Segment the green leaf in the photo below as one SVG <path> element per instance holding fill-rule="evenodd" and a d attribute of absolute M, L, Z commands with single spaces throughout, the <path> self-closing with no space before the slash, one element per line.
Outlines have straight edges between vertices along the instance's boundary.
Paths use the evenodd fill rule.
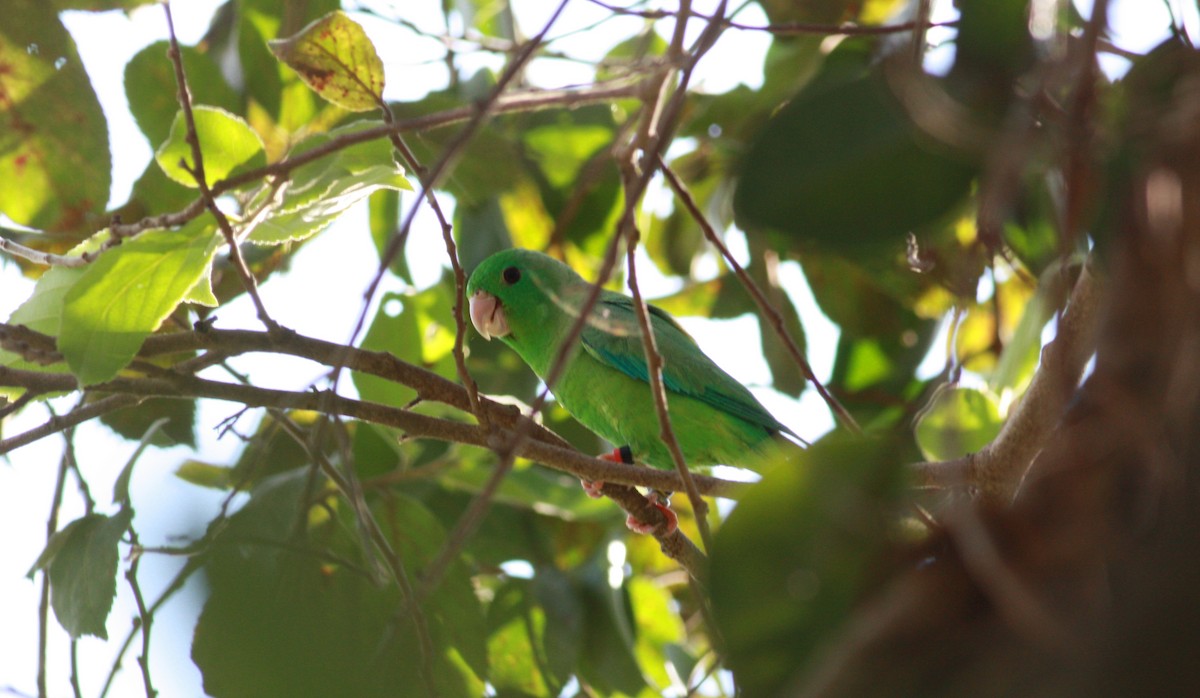
<path fill-rule="evenodd" d="M 422 648 L 411 617 L 396 583 L 377 584 L 371 570 L 375 563 L 363 554 L 367 543 L 358 536 L 353 513 L 341 498 L 330 494 L 311 506 L 312 494 L 330 492 L 320 480 L 311 491 L 308 471 L 298 470 L 267 479 L 254 489 L 250 501 L 231 519 L 214 544 L 206 570 L 211 592 L 197 625 L 191 655 L 203 674 L 206 693 L 226 698 L 275 695 L 297 697 L 343 695 L 367 698 L 404 694 L 425 695 L 422 678 Z M 486 635 L 482 613 L 465 566 L 457 561 L 420 607 L 427 620 L 429 660 L 437 693 L 446 698 L 484 695 L 481 676 L 486 675 Z M 416 501 L 400 496 L 374 512 L 412 581 L 445 541 L 445 532 L 431 514 Z"/>
<path fill-rule="evenodd" d="M 561 686 L 572 674 L 582 650 L 584 615 L 584 609 L 577 590 L 568 576 L 556 568 L 544 565 L 538 568 L 532 584 L 532 591 L 543 611 L 546 620 L 543 634 L 546 659 L 546 668 L 557 683 Z"/>
<path fill-rule="evenodd" d="M 775 274 L 769 272 L 766 260 L 767 250 L 757 237 L 751 237 L 749 241 L 752 259 L 748 272 L 781 317 L 784 329 L 797 347 L 801 356 L 806 356 L 806 336 L 799 315 L 790 298 L 779 284 Z M 771 371 L 774 387 L 782 393 L 798 397 L 807 385 L 807 379 L 784 339 L 765 317 L 759 317 L 759 328 L 764 356 Z"/>
<path fill-rule="evenodd" d="M 459 252 L 460 262 L 464 269 L 471 270 L 493 253 L 513 247 L 513 242 L 499 197 L 492 196 L 473 204 L 461 204 L 455 207 L 453 229 Z"/>
<path fill-rule="evenodd" d="M 282 103 L 283 81 L 279 64 L 267 47 L 266 39 L 262 29 L 269 24 L 273 35 L 278 22 L 275 18 L 269 17 L 249 4 L 244 4 L 239 7 L 236 32 L 237 52 L 245 82 L 245 94 L 264 108 L 275 121 L 280 120 Z"/>
<path fill-rule="evenodd" d="M 177 211 L 185 207 L 197 198 L 197 192 L 168 177 L 156 161 L 147 162 L 146 167 L 134 184 L 128 201 L 115 211 L 113 215 L 119 215 L 124 220 L 139 220 L 144 217 Z"/>
<path fill-rule="evenodd" d="M 834 23 L 848 18 L 852 6 L 859 3 L 848 0 L 811 0 L 807 2 L 798 3 L 791 0 L 760 0 L 760 4 L 772 23 L 804 22 L 809 23 Z"/>
<path fill-rule="evenodd" d="M 916 440 L 926 459 L 933 461 L 949 460 L 978 451 L 995 438 L 1003 423 L 995 400 L 981 391 L 971 388 L 945 387 L 936 393 L 928 407 L 922 413 L 915 427 Z"/>
<path fill-rule="evenodd" d="M 73 639 L 89 634 L 107 640 L 105 624 L 116 590 L 116 575 L 118 563 L 118 543 L 132 521 L 133 511 L 127 507 L 111 517 L 99 514 L 90 514 L 74 521 L 52 536 L 45 549 L 30 571 L 30 575 L 41 569 L 48 569 L 51 587 L 51 603 L 59 622 Z"/>
<path fill-rule="evenodd" d="M 669 590 L 645 576 L 630 576 L 626 583 L 637 629 L 636 634 L 635 652 L 640 666 L 655 685 L 666 686 L 672 681 L 666 670 L 668 659 L 667 650 L 668 644 L 682 641 L 685 637 L 685 629 Z"/>
<path fill-rule="evenodd" d="M 391 144 L 385 139 L 374 139 L 339 150 L 336 154 L 306 165 L 294 173 L 282 203 L 276 211 L 265 219 L 248 237 L 249 242 L 260 244 L 276 244 L 304 239 L 318 232 L 355 204 L 374 193 L 387 190 L 411 190 L 411 186 L 405 177 L 403 168 L 393 160 Z M 293 155 L 302 153 L 339 137 L 375 127 L 383 123 L 378 121 L 360 121 L 308 139 L 298 146 Z M 265 191 L 259 196 L 268 196 L 270 192 Z"/>
<path fill-rule="evenodd" d="M 198 105 L 193 108 L 193 115 L 204 164 L 206 182 L 209 187 L 236 172 L 262 166 L 266 163 L 263 142 L 256 132 L 239 116 L 217 107 Z M 168 138 L 158 149 L 155 155 L 156 160 L 168 177 L 188 187 L 197 187 L 196 180 L 192 173 L 194 169 L 193 154 L 187 139 L 187 128 L 184 114 L 180 110 L 173 120 Z"/>
<path fill-rule="evenodd" d="M 220 490 L 227 490 L 233 487 L 235 483 L 232 474 L 233 469 L 227 466 L 220 466 L 193 460 L 187 460 L 178 467 L 175 472 L 176 477 L 195 485 Z"/>
<path fill-rule="evenodd" d="M 452 299 L 447 283 L 439 283 L 423 291 L 406 294 L 390 293 L 383 296 L 376 314 L 362 343 L 364 349 L 390 352 L 402 361 L 432 370 L 448 378 L 457 376 L 452 353 L 454 338 Z M 388 404 L 403 405 L 415 396 L 415 392 L 409 387 L 368 374 L 354 372 L 352 376 L 356 387 L 363 399 Z"/>
<path fill-rule="evenodd" d="M 611 519 L 613 512 L 611 506 L 587 496 L 579 486 L 577 480 L 559 472 L 529 463 L 517 464 L 494 493 L 494 501 L 535 511 L 544 516 L 551 516 L 572 520 Z M 439 479 L 447 488 L 480 494 L 495 468 L 495 461 L 490 458 L 476 461 L 463 461 L 459 467 L 448 471 Z"/>
<path fill-rule="evenodd" d="M 130 110 L 142 131 L 152 144 L 160 144 L 166 140 L 179 109 L 174 65 L 168 55 L 169 42 L 160 41 L 149 45 L 136 54 L 125 67 L 124 83 Z M 210 55 L 190 46 L 179 46 L 193 104 L 214 105 L 234 113 L 240 106 L 238 96 L 222 76 L 220 68 Z"/>
<path fill-rule="evenodd" d="M 548 627 L 545 612 L 530 599 L 529 586 L 524 580 L 510 580 L 497 590 L 488 610 L 488 626 L 489 682 L 499 690 L 520 695 L 553 695 L 547 684 L 549 677 L 545 676 L 536 658 L 551 648 L 542 639 Z"/>
<path fill-rule="evenodd" d="M 101 255 L 67 293 L 64 301 L 58 346 L 83 386 L 110 380 L 132 360 L 144 340 L 176 307 L 208 268 L 220 240 L 208 218 L 196 220 L 178 231 L 149 231 Z"/>
<path fill-rule="evenodd" d="M 384 83 L 384 69 L 373 45 L 361 26 L 340 11 L 335 11 L 312 23 L 290 38 L 269 41 L 268 45 L 276 56 L 299 74 L 304 81 L 323 98 L 349 111 L 364 111 L 377 108 L 381 102 Z"/>
<path fill-rule="evenodd" d="M 482 126 L 466 146 L 452 177 L 446 178 L 444 188 L 453 195 L 458 205 L 478 205 L 487 198 L 513 189 L 516 185 L 529 183 L 515 137 L 506 127 L 507 121 L 502 119 Z M 395 103 L 392 106 L 397 119 L 417 118 L 446 110 L 471 105 L 473 101 L 465 83 L 458 91 L 432 92 L 420 101 Z M 428 164 L 435 161 L 456 136 L 456 129 L 431 129 L 406 136 L 408 145 L 419 162 Z M 509 223 L 515 234 L 519 232 Z"/>
<path fill-rule="evenodd" d="M 355 470 L 359 478 L 364 480 L 392 473 L 404 467 L 405 461 L 403 454 L 404 446 L 400 442 L 400 435 L 396 429 L 368 422 L 351 422 L 352 436 L 352 451 Z"/>
<path fill-rule="evenodd" d="M 579 670 L 580 678 L 604 693 L 621 692 L 630 695 L 638 695 L 646 686 L 646 680 L 637 661 L 635 650 L 637 627 L 633 616 L 628 588 L 623 582 L 615 589 L 609 580 L 613 570 L 605 558 L 603 546 L 599 555 L 579 570 L 576 578 L 580 595 L 585 611 L 584 630 Z"/>
<path fill-rule="evenodd" d="M 566 239 L 586 248 L 592 241 L 601 250 L 620 213 L 620 177 L 615 163 L 606 151 L 615 136 L 611 109 L 606 106 L 584 108 L 572 111 L 558 110 L 529 115 L 526 120 L 532 122 L 520 135 L 525 157 L 535 165 L 529 171 L 538 186 L 544 206 L 555 228 L 562 226 Z M 604 240 L 600 240 L 600 232 L 605 234 Z"/>
<path fill-rule="evenodd" d="M 398 191 L 390 188 L 383 188 L 371 194 L 368 201 L 369 209 L 369 226 L 372 241 L 381 259 L 393 234 L 397 231 L 400 224 L 400 197 Z M 393 274 L 412 286 L 412 278 L 409 270 L 405 253 L 402 249 L 391 262 L 389 267 Z"/>
<path fill-rule="evenodd" d="M 168 447 L 180 444 L 195 447 L 195 432 L 196 404 L 194 400 L 163 398 L 150 398 L 137 405 L 105 414 L 101 416 L 100 421 L 122 437 L 132 440 L 140 439 L 154 422 L 164 417 L 168 420 L 153 436 L 150 443 L 155 446 Z"/>
<path fill-rule="evenodd" d="M 0 211 L 17 223 L 44 230 L 77 232 L 86 229 L 104 211 L 109 197 L 111 163 L 106 122 L 99 103 L 71 37 L 58 18 L 54 6 L 42 0 L 12 0 L 4 4 L 0 33 L 0 132 L 0 182 L 9 183 L 0 187 Z"/>
<path fill-rule="evenodd" d="M 788 235 L 795 246 L 815 245 L 851 256 L 890 254 L 903 250 L 905 234 L 946 215 L 966 196 L 976 168 L 919 134 L 879 75 L 804 90 L 766 125 L 746 156 L 734 198 L 735 214 L 742 227 L 772 228 Z"/>
<path fill-rule="evenodd" d="M 213 290 L 211 269 L 212 261 L 210 260 L 209 267 L 201 275 L 201 277 L 188 293 L 183 297 L 183 302 L 189 303 L 210 308 L 214 308 L 219 306 L 220 302 L 216 297 Z"/>
<path fill-rule="evenodd" d="M 715 620 L 724 638 L 727 661 L 742 691 L 749 696 L 784 695 L 786 686 L 811 667 L 815 652 L 844 626 L 889 543 L 890 515 L 904 486 L 902 462 L 895 438 L 863 439 L 835 431 L 798 455 L 799 463 L 788 462 L 773 469 L 744 496 L 714 537 L 711 561 L 711 595 Z"/>
<path fill-rule="evenodd" d="M 969 72 L 982 90 L 988 86 L 1011 97 L 1011 81 L 1031 66 L 1036 59 L 1034 38 L 1030 35 L 1029 0 L 955 0 L 960 14 L 956 47 L 954 74 Z"/>
<path fill-rule="evenodd" d="M 54 6 L 61 10 L 105 11 L 114 10 L 129 10 L 142 5 L 149 4 L 157 0 L 52 0 Z"/>

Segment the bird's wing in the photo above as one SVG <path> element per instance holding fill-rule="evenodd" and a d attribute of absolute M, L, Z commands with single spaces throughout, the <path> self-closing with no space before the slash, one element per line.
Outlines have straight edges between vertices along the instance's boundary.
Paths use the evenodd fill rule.
<path fill-rule="evenodd" d="M 650 318 L 660 353 L 664 358 L 663 379 L 664 387 L 669 391 L 695 398 L 718 409 L 774 432 L 794 433 L 768 413 L 746 388 L 722 370 L 703 353 L 695 342 L 669 314 L 649 304 Z M 606 292 L 598 302 L 592 320 L 582 332 L 581 341 L 586 352 L 599 361 L 635 379 L 648 382 L 647 364 L 632 299 L 618 294 Z"/>

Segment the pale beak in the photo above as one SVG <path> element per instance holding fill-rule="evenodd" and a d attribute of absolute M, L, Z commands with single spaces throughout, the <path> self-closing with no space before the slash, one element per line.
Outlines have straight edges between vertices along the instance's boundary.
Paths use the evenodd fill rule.
<path fill-rule="evenodd" d="M 472 323 L 481 336 L 486 340 L 507 336 L 510 332 L 503 309 L 496 297 L 491 294 L 478 289 L 469 300 L 469 312 Z"/>

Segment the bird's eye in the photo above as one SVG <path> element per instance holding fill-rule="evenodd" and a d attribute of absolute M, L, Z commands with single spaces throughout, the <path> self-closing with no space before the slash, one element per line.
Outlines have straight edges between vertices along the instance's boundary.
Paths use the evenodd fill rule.
<path fill-rule="evenodd" d="M 521 276 L 520 270 L 516 266 L 511 266 L 503 270 L 502 276 L 504 281 L 508 284 L 514 284 L 520 280 Z"/>

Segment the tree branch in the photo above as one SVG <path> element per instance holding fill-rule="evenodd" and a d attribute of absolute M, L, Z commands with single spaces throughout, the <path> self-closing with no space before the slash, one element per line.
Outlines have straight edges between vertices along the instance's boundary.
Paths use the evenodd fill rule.
<path fill-rule="evenodd" d="M 295 392 L 226 383 L 188 376 L 167 374 L 161 376 L 137 378 L 121 378 L 91 387 L 91 391 L 117 393 L 80 408 L 29 431 L 0 441 L 0 455 L 43 437 L 111 410 L 132 405 L 147 397 L 208 398 L 240 403 L 249 407 L 269 407 L 287 410 L 301 409 L 319 411 L 324 405 L 333 413 L 404 430 L 409 436 L 461 443 L 496 451 L 515 435 L 513 431 L 502 428 L 489 432 L 478 426 L 419 414 L 395 407 L 347 398 L 327 392 Z M 671 472 L 607 461 L 584 455 L 573 449 L 538 440 L 529 440 L 516 450 L 516 454 L 582 479 L 601 480 L 671 491 L 683 489 L 679 478 Z M 76 381 L 71 374 L 29 371 L 0 367 L 0 385 L 59 392 L 74 390 Z M 708 495 L 735 498 L 746 484 L 706 476 L 694 476 L 701 492 Z"/>
<path fill-rule="evenodd" d="M 754 300 L 761 314 L 771 325 L 782 340 L 805 377 L 815 388 L 827 405 L 851 432 L 861 435 L 861 428 L 842 404 L 833 396 L 816 376 L 806 358 L 786 328 L 783 317 L 767 298 L 764 293 L 729 251 L 699 208 L 687 187 L 668 164 L 660 156 L 659 166 L 668 182 L 692 217 L 701 228 L 705 236 L 717 249 Z"/>
<path fill-rule="evenodd" d="M 1083 265 L 1065 310 L 1059 319 L 1057 336 L 1043 350 L 1041 363 L 1025 394 L 1015 406 L 995 439 L 978 452 L 950 461 L 916 464 L 914 468 L 925 485 L 932 487 L 965 486 L 977 488 L 983 498 L 1008 503 L 1012 500 L 1026 471 L 1058 423 L 1078 385 L 1087 362 L 1095 350 L 1102 292 L 1088 261 Z"/>

